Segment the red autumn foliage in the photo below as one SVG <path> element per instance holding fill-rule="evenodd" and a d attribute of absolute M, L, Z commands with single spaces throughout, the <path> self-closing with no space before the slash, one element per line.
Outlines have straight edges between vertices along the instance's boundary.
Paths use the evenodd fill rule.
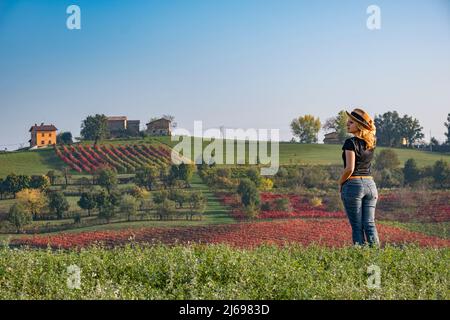
<path fill-rule="evenodd" d="M 60 234 L 52 236 L 37 236 L 12 240 L 13 245 L 28 245 L 34 247 L 46 247 L 63 248 L 84 247 L 99 242 L 109 246 L 123 245 L 131 240 L 141 243 L 162 243 L 169 244 L 195 242 L 200 243 L 223 243 L 242 248 L 248 248 L 264 244 L 271 244 L 282 245 L 286 243 L 298 243 L 306 246 L 314 244 L 330 247 L 342 247 L 351 245 L 351 229 L 346 219 L 320 219 L 302 220 L 297 219 L 286 221 L 259 222 L 193 227 L 161 228 L 163 227 L 120 230 L 122 231 L 102 231 Z M 398 244 L 413 243 L 425 247 L 450 247 L 450 241 L 395 227 L 379 224 L 378 230 L 382 245 L 389 244 Z"/>

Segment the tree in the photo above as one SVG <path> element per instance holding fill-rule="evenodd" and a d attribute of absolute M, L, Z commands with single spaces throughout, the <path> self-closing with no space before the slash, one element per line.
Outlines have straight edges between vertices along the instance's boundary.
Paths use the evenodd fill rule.
<path fill-rule="evenodd" d="M 127 220 L 131 222 L 131 216 L 132 216 L 136 215 L 138 207 L 137 201 L 136 200 L 133 196 L 129 195 L 124 195 L 121 200 L 120 205 L 121 212 L 125 214 L 127 216 Z"/>
<path fill-rule="evenodd" d="M 200 191 L 195 191 L 197 192 L 192 192 L 188 198 L 189 205 L 190 211 L 190 221 L 196 213 L 199 214 L 201 219 L 206 207 L 206 200 L 204 196 Z"/>
<path fill-rule="evenodd" d="M 2 200 L 3 199 L 5 194 L 8 193 L 6 185 L 4 180 L 2 179 L 0 179 L 0 200 Z"/>
<path fill-rule="evenodd" d="M 73 144 L 73 137 L 71 132 L 61 132 L 61 133 L 57 135 L 57 144 L 62 144 L 69 145 Z"/>
<path fill-rule="evenodd" d="M 130 191 L 130 194 L 137 200 L 142 200 L 150 193 L 144 189 L 138 186 L 134 186 Z"/>
<path fill-rule="evenodd" d="M 375 162 L 374 167 L 375 169 L 380 171 L 385 169 L 390 170 L 397 168 L 400 164 L 397 154 L 394 150 L 390 149 L 384 149 L 378 153 L 375 157 Z"/>
<path fill-rule="evenodd" d="M 114 171 L 108 168 L 107 168 L 98 171 L 97 175 L 98 173 L 97 183 L 101 186 L 107 189 L 108 194 L 111 194 L 111 190 L 116 186 L 118 182 L 117 175 Z"/>
<path fill-rule="evenodd" d="M 36 219 L 37 215 L 46 205 L 45 197 L 41 191 L 37 189 L 25 189 L 17 193 L 17 200 L 22 206 L 26 211 L 32 215 L 33 219 Z"/>
<path fill-rule="evenodd" d="M 190 183 L 192 180 L 193 175 L 194 171 L 194 165 L 189 164 L 185 164 L 184 162 L 180 164 L 178 170 L 178 178 L 181 180 L 185 182 L 185 186 L 188 187 L 190 187 Z"/>
<path fill-rule="evenodd" d="M 58 172 L 53 170 L 49 170 L 51 171 L 48 171 L 46 175 L 49 179 L 51 185 L 54 185 L 56 182 L 58 177 L 60 176 Z"/>
<path fill-rule="evenodd" d="M 155 204 L 160 204 L 165 201 L 164 200 L 168 199 L 169 195 L 169 193 L 167 191 L 163 190 L 158 192 L 153 193 L 153 200 Z"/>
<path fill-rule="evenodd" d="M 178 165 L 172 164 L 174 165 L 171 165 L 167 179 L 167 183 L 169 187 L 170 187 L 174 186 L 177 180 L 178 178 L 179 180 L 179 170 L 180 166 Z"/>
<path fill-rule="evenodd" d="M 341 110 L 336 117 L 333 117 L 327 120 L 323 127 L 324 130 L 330 131 L 334 131 L 338 134 L 338 138 L 341 143 L 343 143 L 349 136 L 349 135 L 347 131 L 347 123 L 348 117 L 345 111 L 346 110 Z"/>
<path fill-rule="evenodd" d="M 377 129 L 376 135 L 377 141 L 378 146 L 385 146 L 392 147 L 401 145 L 402 139 L 400 131 L 400 118 L 399 114 L 395 111 L 391 112 L 387 112 L 374 118 L 374 123 Z"/>
<path fill-rule="evenodd" d="M 66 166 L 65 166 L 61 168 L 61 171 L 64 177 L 65 181 L 65 184 L 67 187 L 68 183 L 68 182 L 71 176 L 70 172 L 70 168 Z"/>
<path fill-rule="evenodd" d="M 377 139 L 377 143 L 379 146 L 398 147 L 402 146 L 403 138 L 405 138 L 409 147 L 410 147 L 417 141 L 423 138 L 424 136 L 422 132 L 423 129 L 420 125 L 418 120 L 406 115 L 401 118 L 396 110 L 392 112 L 387 112 L 381 115 L 375 117 L 374 122 L 377 129 L 376 135 Z"/>
<path fill-rule="evenodd" d="M 120 198 L 120 194 L 113 192 L 110 193 L 112 194 L 107 194 L 103 189 L 101 192 L 96 195 L 95 196 L 96 207 L 98 208 L 99 212 L 99 217 L 107 220 L 108 224 L 109 223 L 111 218 L 115 216 L 115 207 L 119 204 Z"/>
<path fill-rule="evenodd" d="M 446 142 L 445 143 L 445 144 L 450 145 L 450 113 L 448 113 L 447 118 L 447 122 L 444 123 L 445 127 L 447 128 L 447 132 L 445 134 L 447 138 Z"/>
<path fill-rule="evenodd" d="M 169 218 L 175 211 L 175 203 L 172 201 L 168 199 L 164 199 L 156 208 L 156 212 L 160 219 L 161 220 Z"/>
<path fill-rule="evenodd" d="M 136 173 L 135 179 L 135 183 L 139 186 L 145 188 L 150 191 L 151 191 L 156 184 L 157 183 L 158 173 L 157 169 L 153 166 L 147 166 L 140 168 Z"/>
<path fill-rule="evenodd" d="M 96 146 L 98 141 L 103 139 L 107 137 L 108 133 L 107 118 L 104 114 L 97 114 L 94 116 L 88 116 L 83 122 L 81 128 L 81 135 L 83 139 L 88 140 L 94 140 L 94 146 Z"/>
<path fill-rule="evenodd" d="M 168 199 L 172 200 L 173 201 L 177 204 L 179 208 L 182 208 L 184 203 L 188 200 L 188 196 L 186 192 L 185 191 L 175 190 L 171 190 L 169 194 Z"/>
<path fill-rule="evenodd" d="M 29 185 L 30 188 L 43 190 L 47 190 L 50 186 L 50 180 L 46 175 L 42 175 L 40 176 L 32 176 Z"/>
<path fill-rule="evenodd" d="M 406 138 L 407 144 L 408 147 L 412 147 L 415 142 L 423 138 L 424 138 L 424 134 L 422 133 L 423 127 L 421 127 L 418 120 L 404 114 L 403 118 L 401 118 L 399 126 L 400 126 L 400 134 L 402 138 Z"/>
<path fill-rule="evenodd" d="M 30 178 L 29 176 L 19 175 L 13 173 L 9 175 L 8 175 L 5 180 L 4 182 L 6 191 L 7 192 L 14 195 L 14 198 L 16 198 L 16 194 L 20 191 L 24 189 L 29 188 Z"/>
<path fill-rule="evenodd" d="M 317 140 L 317 135 L 321 127 L 320 119 L 315 117 L 311 115 L 307 115 L 294 119 L 291 123 L 291 129 L 294 136 L 298 138 L 300 143 L 317 143 L 318 139 Z"/>
<path fill-rule="evenodd" d="M 434 164 L 432 168 L 432 175 L 435 182 L 440 188 L 444 188 L 444 186 L 448 186 L 450 177 L 450 169 L 447 162 L 443 160 L 439 160 L 434 163 Z"/>
<path fill-rule="evenodd" d="M 248 168 L 250 169 L 246 170 L 246 176 L 254 183 L 257 188 L 259 188 L 261 184 L 261 177 L 260 172 L 258 169 L 254 168 Z"/>
<path fill-rule="evenodd" d="M 404 179 L 404 184 L 407 185 L 412 185 L 420 179 L 420 170 L 417 165 L 415 159 L 411 158 L 406 161 L 403 169 Z"/>
<path fill-rule="evenodd" d="M 66 198 L 65 198 L 63 193 L 58 191 L 59 192 L 52 192 L 48 194 L 48 205 L 51 213 L 57 215 L 58 219 L 62 218 L 65 212 L 67 212 L 70 207 L 70 206 Z"/>
<path fill-rule="evenodd" d="M 79 207 L 83 209 L 88 211 L 88 216 L 90 216 L 91 210 L 93 210 L 96 206 L 97 204 L 95 196 L 93 193 L 82 193 L 82 194 L 79 201 L 78 202 Z"/>
<path fill-rule="evenodd" d="M 247 178 L 245 178 L 240 181 L 237 191 L 237 192 L 241 197 L 241 201 L 242 203 L 245 207 L 250 206 L 258 206 L 260 202 L 260 197 L 256 186 L 254 182 Z"/>
<path fill-rule="evenodd" d="M 16 229 L 18 234 L 19 233 L 20 233 L 25 225 L 29 224 L 32 220 L 32 217 L 30 213 L 26 211 L 24 207 L 21 204 L 17 203 L 13 205 L 12 205 L 8 213 L 7 219 Z"/>

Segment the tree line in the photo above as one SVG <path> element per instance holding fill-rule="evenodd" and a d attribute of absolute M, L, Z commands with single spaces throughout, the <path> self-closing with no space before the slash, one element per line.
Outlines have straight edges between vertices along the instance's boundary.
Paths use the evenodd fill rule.
<path fill-rule="evenodd" d="M 421 143 L 424 137 L 423 128 L 420 124 L 418 119 L 412 117 L 406 114 L 402 116 L 396 111 L 391 111 L 375 116 L 374 121 L 376 128 L 376 137 L 378 146 L 393 147 L 411 147 L 416 144 Z M 338 140 L 342 143 L 350 136 L 347 132 L 346 126 L 347 116 L 345 110 L 341 110 L 337 116 L 327 119 L 323 126 L 320 120 L 312 115 L 306 115 L 298 117 L 291 122 L 291 128 L 295 141 L 302 143 L 318 143 L 318 134 L 321 129 L 328 131 L 333 131 L 337 133 Z M 450 151 L 450 112 L 445 123 L 446 130 L 445 134 L 446 140 L 442 145 L 433 137 L 429 143 L 435 145 L 435 151 L 441 151 L 445 152 Z M 445 146 L 440 149 L 439 146 Z"/>

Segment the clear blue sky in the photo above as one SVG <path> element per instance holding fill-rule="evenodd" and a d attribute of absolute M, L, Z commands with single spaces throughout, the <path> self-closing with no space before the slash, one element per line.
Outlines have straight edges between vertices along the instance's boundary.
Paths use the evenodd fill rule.
<path fill-rule="evenodd" d="M 151 117 L 166 114 L 174 114 L 179 127 L 192 129 L 194 120 L 203 120 L 205 127 L 279 128 L 283 140 L 291 139 L 289 124 L 294 117 L 312 113 L 324 121 L 341 110 L 361 106 L 373 115 L 395 110 L 420 119 L 428 141 L 430 133 L 443 142 L 445 128 L 443 124 L 450 109 L 450 0 L 345 1 L 311 0 L 147 0 L 143 1 L 91 0 L 0 0 L 0 147 L 12 149 L 29 140 L 28 129 L 34 123 L 53 123 L 61 130 L 70 130 L 75 136 L 79 135 L 81 120 L 90 114 L 126 115 L 143 123 Z M 374 3 L 381 8 L 382 28 L 378 32 L 366 29 L 366 8 Z M 66 7 L 75 3 L 81 7 L 82 30 L 66 29 Z"/>

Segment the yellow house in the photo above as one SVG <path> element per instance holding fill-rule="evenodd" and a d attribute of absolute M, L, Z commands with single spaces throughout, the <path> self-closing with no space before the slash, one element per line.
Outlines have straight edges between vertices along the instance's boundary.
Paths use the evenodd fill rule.
<path fill-rule="evenodd" d="M 29 132 L 31 133 L 31 139 L 29 140 L 31 148 L 36 147 L 40 148 L 42 147 L 51 146 L 56 144 L 57 128 L 53 124 L 49 125 L 44 125 L 44 123 L 40 123 L 42 124 L 38 126 L 37 124 L 30 128 Z"/>

